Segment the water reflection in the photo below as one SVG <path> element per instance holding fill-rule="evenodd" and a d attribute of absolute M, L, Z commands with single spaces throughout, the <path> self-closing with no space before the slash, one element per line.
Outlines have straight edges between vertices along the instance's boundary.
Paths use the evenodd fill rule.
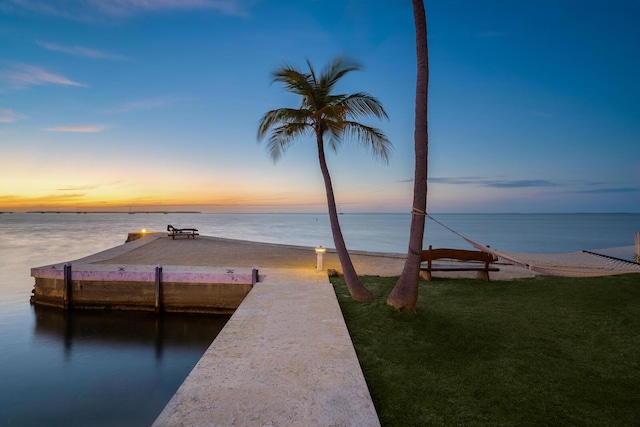
<path fill-rule="evenodd" d="M 30 339 L 13 338 L 9 346 L 0 351 L 0 361 L 5 368 L 0 383 L 0 426 L 67 426 L 71 425 L 94 426 L 132 426 L 151 425 L 155 419 L 228 320 L 230 316 L 162 314 L 136 312 L 79 310 L 67 312 L 59 309 L 35 306 L 30 309 L 32 324 Z"/>
<path fill-rule="evenodd" d="M 80 344 L 101 347 L 107 347 L 111 350 L 118 347 L 136 347 L 147 348 L 154 351 L 157 360 L 161 361 L 164 351 L 169 348 L 191 349 L 199 351 L 210 344 L 227 322 L 230 316 L 224 316 L 165 313 L 161 315 L 143 312 L 77 310 L 67 311 L 49 307 L 33 306 L 36 317 L 34 333 L 37 337 L 54 338 L 63 343 L 66 356 L 70 357 L 73 353 L 73 347 Z"/>

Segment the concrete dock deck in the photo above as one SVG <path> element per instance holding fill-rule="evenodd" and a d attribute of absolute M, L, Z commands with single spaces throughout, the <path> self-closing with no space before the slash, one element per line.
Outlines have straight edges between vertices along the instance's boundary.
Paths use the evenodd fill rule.
<path fill-rule="evenodd" d="M 249 270 L 258 265 L 262 281 L 255 284 L 226 325 L 155 422 L 154 426 L 379 426 L 379 421 L 332 286 L 325 271 L 316 272 L 316 255 L 313 248 L 306 248 L 237 241 L 200 236 L 196 239 L 168 239 L 164 234 L 149 234 L 141 239 L 71 262 L 77 268 L 100 274 L 120 274 L 124 271 L 133 273 L 157 264 L 172 272 Z M 327 254 L 325 267 L 339 268 L 335 254 Z M 65 263 L 39 267 L 45 271 L 59 271 Z M 388 263 L 401 265 L 402 259 L 392 259 Z"/>

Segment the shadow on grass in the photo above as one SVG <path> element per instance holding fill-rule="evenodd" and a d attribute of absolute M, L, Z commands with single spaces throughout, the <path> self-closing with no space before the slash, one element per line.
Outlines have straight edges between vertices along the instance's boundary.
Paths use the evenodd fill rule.
<path fill-rule="evenodd" d="M 580 279 L 551 277 L 489 282 L 467 279 L 442 279 L 421 283 L 417 313 L 400 313 L 385 304 L 385 300 L 398 278 L 362 277 L 363 283 L 380 298 L 363 304 L 352 301 L 341 277 L 332 281 L 382 424 L 390 426 L 427 425 L 639 425 L 640 418 L 640 275 Z"/>

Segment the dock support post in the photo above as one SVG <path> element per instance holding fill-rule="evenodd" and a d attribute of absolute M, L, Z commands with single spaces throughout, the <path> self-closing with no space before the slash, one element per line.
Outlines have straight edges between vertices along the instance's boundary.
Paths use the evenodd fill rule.
<path fill-rule="evenodd" d="M 63 306 L 65 310 L 69 310 L 73 307 L 72 284 L 72 268 L 71 263 L 68 262 L 64 264 L 63 277 L 64 277 L 63 292 Z"/>
<path fill-rule="evenodd" d="M 159 263 L 155 269 L 155 312 L 158 313 L 161 311 L 161 295 L 162 273 L 162 267 Z"/>
<path fill-rule="evenodd" d="M 252 285 L 255 286 L 255 284 L 259 281 L 259 277 L 258 268 L 256 265 L 252 270 Z"/>
<path fill-rule="evenodd" d="M 635 232 L 635 255 L 637 260 L 640 260 L 640 232 Z"/>

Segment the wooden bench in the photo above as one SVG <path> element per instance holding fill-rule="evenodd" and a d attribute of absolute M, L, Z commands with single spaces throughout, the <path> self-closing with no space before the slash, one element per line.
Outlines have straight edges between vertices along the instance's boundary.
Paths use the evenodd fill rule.
<path fill-rule="evenodd" d="M 434 249 L 430 245 L 428 250 L 422 251 L 422 263 L 421 268 L 422 276 L 428 281 L 432 281 L 431 273 L 439 271 L 445 272 L 450 271 L 477 271 L 477 278 L 489 282 L 489 271 L 495 272 L 499 271 L 499 268 L 490 266 L 490 264 L 497 261 L 497 257 L 486 252 L 466 250 L 442 248 Z M 439 259 L 465 261 L 465 263 L 458 263 L 450 265 L 433 265 L 432 261 Z"/>
<path fill-rule="evenodd" d="M 191 238 L 195 239 L 195 236 L 199 235 L 198 229 L 192 228 L 185 228 L 181 229 L 173 227 L 171 224 L 167 226 L 168 235 L 172 240 L 176 237 L 180 237 L 184 236 L 188 239 Z"/>

